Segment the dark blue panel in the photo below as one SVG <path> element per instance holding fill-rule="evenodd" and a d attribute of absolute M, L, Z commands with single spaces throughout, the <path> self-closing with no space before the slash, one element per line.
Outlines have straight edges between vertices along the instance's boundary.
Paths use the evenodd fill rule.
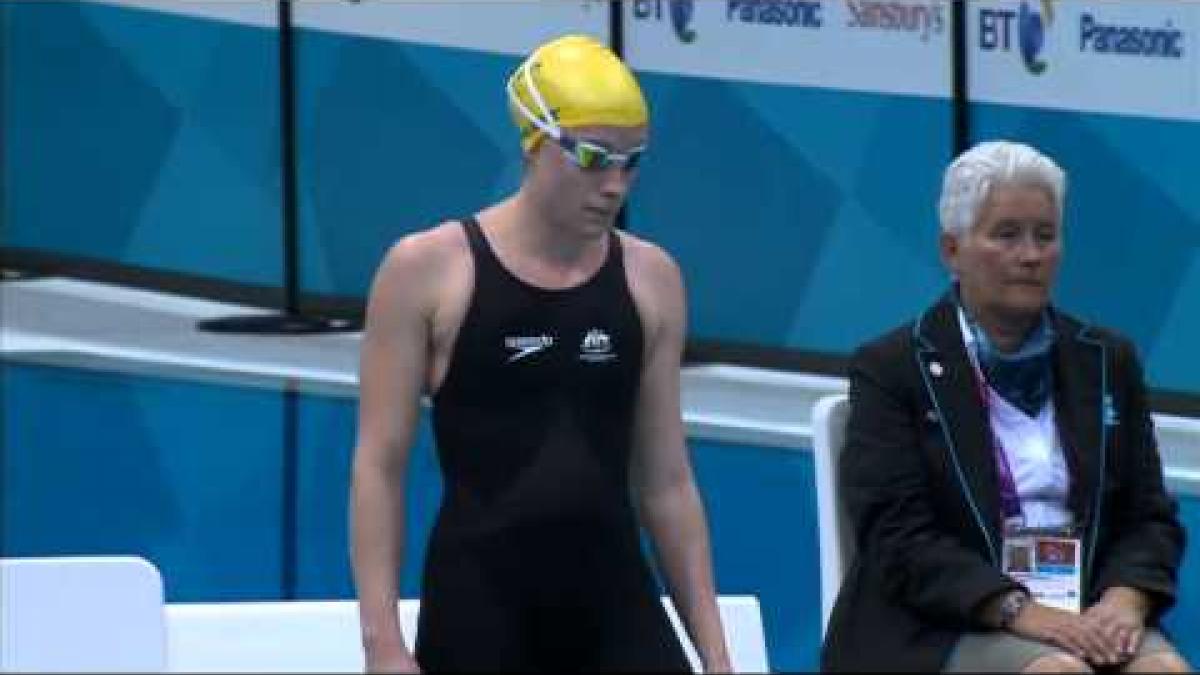
<path fill-rule="evenodd" d="M 904 320 L 939 289 L 924 284 L 930 266 L 940 272 L 936 244 L 936 192 L 942 168 L 950 155 L 949 104 L 944 100 L 641 73 L 641 79 L 654 112 L 649 152 L 630 200 L 629 229 L 658 243 L 679 260 L 689 292 L 690 337 L 848 354 L 859 342 Z M 895 270 L 905 268 L 905 284 L 895 284 Z M 812 328 L 816 315 L 826 328 Z"/>
<path fill-rule="evenodd" d="M 656 109 L 650 150 L 631 198 L 630 229 L 661 244 L 679 260 L 688 287 L 694 332 L 699 337 L 718 338 L 782 346 L 792 325 L 797 288 L 803 288 L 816 265 L 820 245 L 843 200 L 842 190 L 823 169 L 790 148 L 786 138 L 766 123 L 739 94 L 737 85 L 716 81 L 645 77 L 648 93 Z"/>
<path fill-rule="evenodd" d="M 5 4 L 4 45 L 3 153 L 6 199 L 1 243 L 48 252 L 266 286 L 282 284 L 277 31 L 267 28 L 98 3 L 31 1 Z"/>
<path fill-rule="evenodd" d="M 821 635 L 818 536 L 812 454 L 806 451 L 767 448 L 691 439 L 694 470 L 709 519 L 718 592 L 722 594 L 754 594 L 761 604 L 770 668 L 776 672 L 815 671 L 818 667 Z"/>
<path fill-rule="evenodd" d="M 301 400 L 299 438 L 298 590 L 298 598 L 331 599 L 355 597 L 349 562 L 348 515 L 348 495 L 351 460 L 355 443 L 357 400 L 307 395 Z M 419 596 L 420 576 L 427 540 L 441 497 L 441 479 L 434 452 L 429 416 L 422 414 L 410 457 L 406 506 L 406 536 L 401 584 L 402 597 Z"/>
<path fill-rule="evenodd" d="M 513 58 L 474 52 L 304 31 L 299 35 L 298 63 L 302 73 L 316 72 L 317 78 L 299 78 L 298 163 L 302 208 L 303 287 L 305 291 L 365 296 L 372 276 L 389 245 L 404 234 L 475 212 L 494 198 L 493 187 L 507 163 L 517 158 L 516 136 L 509 148 L 500 148 L 472 117 L 481 109 L 494 116 L 506 117 L 502 86 Z M 469 77 L 437 82 L 409 54 L 418 51 L 424 59 L 445 60 L 447 68 L 462 69 L 462 62 L 470 63 Z M 464 110 L 446 90 L 449 86 L 469 93 L 476 111 Z"/>
<path fill-rule="evenodd" d="M 1064 216 L 1065 247 L 1058 297 L 1065 308 L 1130 335 L 1143 353 L 1152 386 L 1200 393 L 1200 364 L 1190 347 L 1200 338 L 1200 297 L 1197 292 L 1200 246 L 1200 172 L 1200 123 L 978 104 L 972 107 L 974 132 L 979 139 L 1006 138 L 1031 143 L 1053 157 L 1068 174 L 1067 206 Z M 1178 345 L 1160 358 L 1157 349 L 1168 344 Z"/>
<path fill-rule="evenodd" d="M 3 437 L 0 556 L 28 556 L 71 554 L 140 554 L 155 563 L 163 574 L 168 601 L 267 599 L 280 597 L 281 415 L 278 393 L 95 371 L 43 366 L 2 364 Z"/>
<path fill-rule="evenodd" d="M 151 83 L 146 81 L 83 15 L 82 3 L 36 2 L 8 6 L 6 90 L 4 128 L 6 162 L 12 191 L 11 218 L 3 243 L 73 254 L 119 259 L 135 228 L 181 121 L 180 114 Z"/>
<path fill-rule="evenodd" d="M 1179 577 L 1179 599 L 1177 604 L 1165 618 L 1164 624 L 1184 657 L 1195 667 L 1200 663 L 1200 540 L 1200 497 L 1186 495 L 1180 497 L 1180 514 L 1189 539 Z"/>

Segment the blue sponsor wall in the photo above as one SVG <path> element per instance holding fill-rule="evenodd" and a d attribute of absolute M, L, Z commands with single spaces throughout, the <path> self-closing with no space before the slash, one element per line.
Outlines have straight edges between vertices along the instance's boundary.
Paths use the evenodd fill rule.
<path fill-rule="evenodd" d="M 999 137 L 1020 139 L 1038 146 L 1057 160 L 1068 174 L 1068 194 L 1065 221 L 1065 248 L 1058 293 L 1060 304 L 1089 320 L 1114 327 L 1132 337 L 1143 357 L 1148 379 L 1156 388 L 1200 393 L 1200 360 L 1194 356 L 1200 337 L 1200 122 L 1083 113 L 991 104 L 971 105 L 973 130 L 978 139 Z"/>
<path fill-rule="evenodd" d="M 641 78 L 655 118 L 651 146 L 629 204 L 629 229 L 662 244 L 680 263 L 689 291 L 691 337 L 847 354 L 856 343 L 911 316 L 943 289 L 946 282 L 936 252 L 936 202 L 941 166 L 950 158 L 950 103 L 942 100 L 643 73 Z"/>
<path fill-rule="evenodd" d="M 664 245 L 679 261 L 689 290 L 690 338 L 845 355 L 859 343 L 914 315 L 945 288 L 946 278 L 936 254 L 936 202 L 942 168 L 952 155 L 952 111 L 949 74 L 942 76 L 948 57 L 948 9 L 940 2 L 881 8 L 870 2 L 702 3 L 638 0 L 627 15 L 627 57 L 637 70 L 652 111 L 651 149 L 629 203 L 629 228 Z M 745 53 L 736 66 L 722 60 L 719 52 L 732 46 Z M 886 71 L 889 65 L 895 77 L 864 75 Z M 827 61 L 827 67 L 806 67 L 815 61 Z"/>
<path fill-rule="evenodd" d="M 974 3 L 968 11 L 968 62 L 972 64 L 971 131 L 974 139 L 1011 138 L 1032 143 L 1052 155 L 1068 173 L 1064 260 L 1058 292 L 1060 304 L 1087 319 L 1115 328 L 1132 337 L 1143 357 L 1150 385 L 1163 390 L 1200 394 L 1200 365 L 1192 353 L 1200 340 L 1200 190 L 1200 99 L 1196 95 L 1200 72 L 1200 14 L 1193 2 L 1009 2 Z"/>
<path fill-rule="evenodd" d="M 282 393 L 276 389 L 139 374 L 0 361 L 3 451 L 0 461 L 0 556 L 124 553 L 142 554 L 161 568 L 168 601 L 272 600 L 284 597 L 285 569 L 295 570 L 296 597 L 308 599 L 353 598 L 347 540 L 347 494 L 356 408 L 354 399 L 309 393 L 299 397 L 295 474 L 287 475 L 280 432 L 284 423 Z M 809 452 L 691 438 L 688 443 L 709 519 L 719 593 L 756 595 L 761 603 L 770 666 L 777 672 L 816 669 L 820 640 L 819 562 L 812 457 Z M 427 414 L 419 430 L 410 465 L 406 565 L 400 581 L 404 596 L 416 596 L 425 543 L 442 492 Z M 1191 628 L 1200 622 L 1200 547 L 1190 546 L 1181 571 L 1181 602 L 1166 618 L 1187 658 L 1200 663 L 1200 640 Z M 284 493 L 296 490 L 295 539 L 285 546 Z M 1182 515 L 1189 532 L 1200 531 L 1200 499 L 1182 496 Z"/>
<path fill-rule="evenodd" d="M 952 154 L 949 100 L 641 72 L 653 113 L 653 144 L 628 208 L 630 230 L 657 241 L 678 258 L 689 286 L 691 337 L 844 355 L 860 342 L 911 316 L 943 290 L 946 276 L 937 256 L 935 203 L 942 169 Z M 33 1 L 0 3 L 4 76 L 3 221 L 0 244 L 270 287 L 282 286 L 277 33 L 276 29 L 95 2 Z M 476 210 L 517 187 L 522 165 L 501 86 L 518 57 L 488 52 L 306 29 L 296 31 L 300 288 L 311 293 L 362 297 L 387 246 L 403 234 Z M 1200 197 L 1192 187 L 1200 173 L 1200 123 L 982 104 L 970 106 L 974 139 L 1008 137 L 1035 143 L 1059 158 L 1071 174 L 1067 255 L 1059 293 L 1064 306 L 1129 334 L 1145 356 L 1152 387 L 1200 393 L 1200 365 L 1187 351 L 1200 340 Z M 634 3 L 661 9 L 664 24 L 688 26 L 684 3 Z M 664 27 L 661 40 L 684 39 Z"/>
<path fill-rule="evenodd" d="M 365 297 L 374 271 L 390 244 L 405 234 L 474 212 L 518 188 L 521 168 L 520 146 L 507 111 L 504 81 L 520 60 L 513 56 L 304 29 L 297 33 L 298 107 L 297 165 L 300 199 L 301 288 L 307 292 Z"/>
<path fill-rule="evenodd" d="M 948 101 L 644 73 L 640 75 L 655 115 L 653 143 L 629 206 L 631 229 L 664 245 L 679 261 L 689 288 L 691 337 L 838 354 L 848 354 L 858 343 L 910 318 L 945 289 L 948 278 L 938 256 L 936 207 L 942 172 L 950 157 Z M 975 103 L 970 110 L 974 140 L 1008 138 L 1034 144 L 1058 160 L 1069 174 L 1065 257 L 1056 300 L 1069 310 L 1130 335 L 1144 356 L 1151 387 L 1195 394 L 1200 391 L 1200 364 L 1191 353 L 1200 340 L 1200 144 L 1200 123 Z"/>
<path fill-rule="evenodd" d="M 275 29 L 88 2 L 28 1 L 0 3 L 0 46 L 3 68 L 3 195 L 0 245 L 264 286 L 280 286 L 281 269 L 278 41 Z"/>

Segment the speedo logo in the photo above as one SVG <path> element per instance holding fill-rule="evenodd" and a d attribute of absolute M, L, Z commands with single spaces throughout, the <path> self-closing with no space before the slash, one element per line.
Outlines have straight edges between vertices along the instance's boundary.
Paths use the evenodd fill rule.
<path fill-rule="evenodd" d="M 512 352 L 508 359 L 509 363 L 523 359 L 552 347 L 555 341 L 553 336 L 543 334 L 535 336 L 511 336 L 504 339 L 504 347 Z"/>

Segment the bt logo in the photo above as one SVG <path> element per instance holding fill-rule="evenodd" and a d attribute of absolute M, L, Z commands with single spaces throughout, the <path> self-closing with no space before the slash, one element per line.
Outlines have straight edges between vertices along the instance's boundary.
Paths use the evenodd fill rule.
<path fill-rule="evenodd" d="M 652 19 L 661 21 L 663 16 L 663 4 L 667 5 L 672 26 L 677 37 L 683 44 L 692 43 L 696 38 L 696 31 L 690 27 L 694 13 L 694 0 L 635 0 L 633 4 L 633 11 L 635 19 L 642 20 Z"/>
<path fill-rule="evenodd" d="M 1040 0 L 1041 12 L 1035 10 L 1027 0 L 1022 0 L 1018 10 L 985 8 L 979 10 L 979 49 L 986 51 L 1002 50 L 1010 52 L 1012 44 L 1013 22 L 1016 21 L 1017 42 L 1024 65 L 1029 72 L 1036 75 L 1045 71 L 1048 62 L 1041 58 L 1049 28 L 1054 23 L 1052 0 Z"/>

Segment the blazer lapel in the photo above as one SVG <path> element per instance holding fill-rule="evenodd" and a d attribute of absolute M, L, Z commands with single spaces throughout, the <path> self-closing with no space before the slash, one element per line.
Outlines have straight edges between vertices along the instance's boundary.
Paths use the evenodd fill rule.
<path fill-rule="evenodd" d="M 939 420 L 950 456 L 948 460 L 957 473 L 968 507 L 972 509 L 995 563 L 999 565 L 1000 545 L 1002 532 L 997 467 L 995 463 L 992 435 L 973 366 L 967 354 L 960 328 L 955 304 L 947 297 L 921 316 L 914 328 L 918 363 L 924 383 Z"/>
<path fill-rule="evenodd" d="M 1107 386 L 1104 362 L 1106 357 L 1104 344 L 1090 334 L 1089 328 L 1056 313 L 1056 330 L 1058 334 L 1054 364 L 1055 389 L 1054 396 L 1057 426 L 1071 472 L 1068 504 L 1081 525 L 1095 519 L 1097 487 L 1103 468 L 1106 441 L 1104 407 L 1104 393 Z"/>

